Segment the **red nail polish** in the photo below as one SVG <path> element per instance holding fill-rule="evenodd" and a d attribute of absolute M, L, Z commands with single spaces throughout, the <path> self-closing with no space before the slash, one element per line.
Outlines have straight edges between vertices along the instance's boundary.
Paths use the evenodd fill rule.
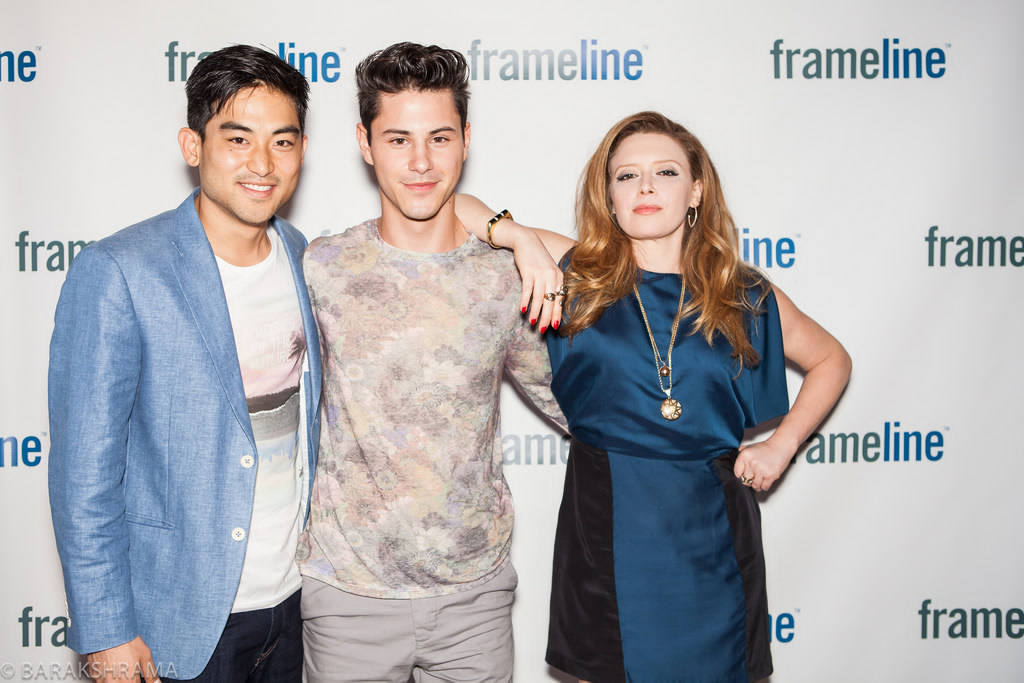
<path fill-rule="evenodd" d="M 535 325 L 537 321 L 536 317 L 530 320 L 531 325 Z"/>
<path fill-rule="evenodd" d="M 526 305 L 525 307 L 524 305 L 521 310 L 521 313 L 525 314 L 527 309 Z"/>
<path fill-rule="evenodd" d="M 547 328 L 546 326 L 540 329 L 541 334 L 545 333 Z"/>
<path fill-rule="evenodd" d="M 556 330 L 557 330 L 559 325 L 559 321 L 555 321 L 552 325 L 552 327 Z"/>

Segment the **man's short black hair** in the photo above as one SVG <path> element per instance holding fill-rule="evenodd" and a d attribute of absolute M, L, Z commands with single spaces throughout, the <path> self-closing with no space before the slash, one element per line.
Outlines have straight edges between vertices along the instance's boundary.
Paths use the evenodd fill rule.
<path fill-rule="evenodd" d="M 241 90 L 256 88 L 262 86 L 281 92 L 292 100 L 296 109 L 300 130 L 304 131 L 309 92 L 309 85 L 303 74 L 283 60 L 274 53 L 262 48 L 245 45 L 235 45 L 218 50 L 199 61 L 186 82 L 188 127 L 204 138 L 206 126 L 211 118 L 223 110 Z"/>

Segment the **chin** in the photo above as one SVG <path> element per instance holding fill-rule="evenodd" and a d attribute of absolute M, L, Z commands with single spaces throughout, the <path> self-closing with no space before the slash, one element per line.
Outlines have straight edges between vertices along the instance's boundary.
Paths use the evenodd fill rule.
<path fill-rule="evenodd" d="M 274 215 L 274 213 L 267 214 L 262 213 L 257 215 L 253 214 L 241 215 L 236 215 L 236 219 L 245 224 L 255 228 L 264 228 L 268 226 L 268 222 Z"/>
<path fill-rule="evenodd" d="M 429 207 L 405 207 L 402 211 L 403 215 L 412 220 L 424 221 L 432 219 L 437 216 L 440 210 L 440 206 L 433 206 Z"/>

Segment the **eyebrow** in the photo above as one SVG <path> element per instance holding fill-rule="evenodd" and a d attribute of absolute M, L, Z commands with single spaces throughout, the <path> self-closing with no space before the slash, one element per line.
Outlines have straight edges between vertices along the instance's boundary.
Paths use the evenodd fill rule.
<path fill-rule="evenodd" d="M 251 133 L 254 132 L 251 128 L 243 124 L 231 121 L 223 122 L 219 127 L 219 130 L 231 130 Z M 273 131 L 272 135 L 289 134 L 299 134 L 300 132 L 299 128 L 293 125 L 289 125 Z"/>
<path fill-rule="evenodd" d="M 616 173 L 629 168 L 634 168 L 643 165 L 635 162 L 628 163 L 625 163 L 614 166 L 609 169 L 609 173 Z M 680 162 L 672 160 L 653 161 L 652 166 L 658 166 L 666 164 L 670 164 L 681 169 L 685 167 Z"/>
<path fill-rule="evenodd" d="M 388 134 L 395 134 L 407 136 L 412 135 L 412 131 L 400 129 L 392 129 L 394 128 L 381 131 L 381 135 Z M 434 135 L 443 132 L 458 132 L 456 128 L 449 126 L 445 126 L 429 131 L 427 135 Z"/>
<path fill-rule="evenodd" d="M 673 159 L 663 159 L 661 160 L 656 160 L 651 163 L 655 164 L 672 163 L 677 165 L 681 165 L 680 161 Z M 632 161 L 620 164 L 616 168 L 625 166 L 629 166 L 638 165 L 643 162 L 637 162 Z"/>

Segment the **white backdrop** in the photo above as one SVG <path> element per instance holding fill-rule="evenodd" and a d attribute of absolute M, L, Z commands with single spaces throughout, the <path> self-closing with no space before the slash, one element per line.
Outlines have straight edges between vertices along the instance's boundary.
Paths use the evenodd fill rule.
<path fill-rule="evenodd" d="M 183 78 L 199 53 L 233 43 L 255 43 L 305 56 L 304 68 L 313 81 L 306 167 L 286 216 L 311 236 L 342 229 L 378 213 L 377 195 L 356 149 L 353 67 L 368 52 L 398 40 L 439 43 L 475 55 L 471 156 L 461 188 L 526 222 L 572 233 L 573 192 L 583 164 L 609 125 L 628 113 L 653 107 L 684 123 L 701 137 L 719 168 L 737 223 L 769 276 L 845 344 L 855 361 L 854 376 L 843 400 L 763 508 L 777 683 L 1024 680 L 1024 547 L 1019 539 L 1024 458 L 1019 442 L 1024 366 L 1015 347 L 1024 332 L 1020 308 L 1024 239 L 1021 203 L 1024 5 L 1016 1 L 868 0 L 858 3 L 656 0 L 624 2 L 413 3 L 273 2 L 4 0 L 0 12 L 0 233 L 0 305 L 3 345 L 0 421 L 0 680 L 68 680 L 63 591 L 49 521 L 46 487 L 48 440 L 45 375 L 54 304 L 76 241 L 93 240 L 179 203 L 193 183 L 174 142 L 184 118 Z M 517 682 L 562 681 L 543 664 L 551 544 L 563 473 L 561 444 L 508 390 L 502 418 L 507 467 L 518 510 L 514 557 L 521 576 L 516 606 Z M 617 52 L 620 74 L 581 73 L 580 49 Z M 555 62 L 537 74 L 532 50 L 550 50 Z"/>

